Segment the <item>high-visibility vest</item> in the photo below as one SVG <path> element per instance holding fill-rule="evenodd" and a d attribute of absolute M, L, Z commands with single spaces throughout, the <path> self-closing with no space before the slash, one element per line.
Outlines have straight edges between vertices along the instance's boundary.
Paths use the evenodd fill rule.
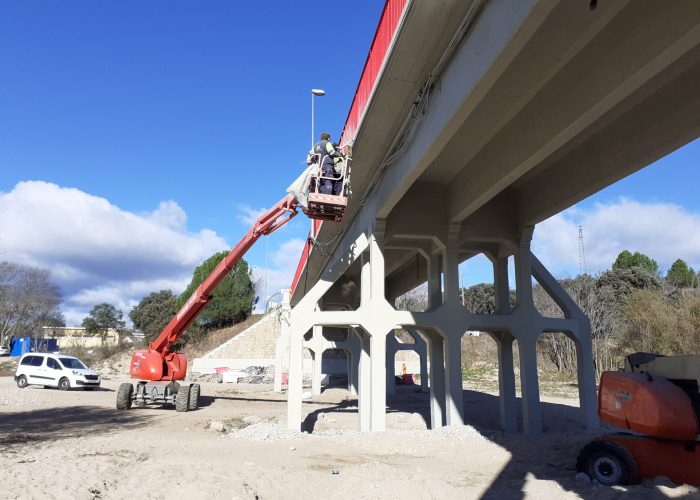
<path fill-rule="evenodd" d="M 326 140 L 321 140 L 315 144 L 313 149 L 314 153 L 320 155 L 321 160 L 320 164 L 329 163 L 333 163 L 332 159 L 331 154 L 335 153 L 335 150 L 330 142 Z"/>

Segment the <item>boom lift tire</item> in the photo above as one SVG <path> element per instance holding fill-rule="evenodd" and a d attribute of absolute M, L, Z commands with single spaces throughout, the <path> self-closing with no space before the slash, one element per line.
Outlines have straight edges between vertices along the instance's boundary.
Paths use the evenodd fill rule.
<path fill-rule="evenodd" d="M 581 450 L 577 458 L 577 471 L 586 473 L 599 483 L 606 486 L 630 484 L 637 481 L 637 467 L 633 457 L 623 446 L 615 442 L 603 440 L 594 440 L 585 445 Z"/>
<path fill-rule="evenodd" d="M 199 402 L 200 388 L 200 384 L 191 384 L 189 391 L 189 402 L 188 409 L 191 411 L 198 409 Z"/>
<path fill-rule="evenodd" d="M 133 386 L 131 383 L 122 383 L 119 387 L 117 395 L 116 408 L 119 410 L 126 410 L 130 409 L 132 404 Z"/>
<path fill-rule="evenodd" d="M 188 411 L 190 402 L 190 386 L 184 385 L 180 385 L 177 394 L 176 392 L 175 407 L 177 412 L 184 412 Z"/>

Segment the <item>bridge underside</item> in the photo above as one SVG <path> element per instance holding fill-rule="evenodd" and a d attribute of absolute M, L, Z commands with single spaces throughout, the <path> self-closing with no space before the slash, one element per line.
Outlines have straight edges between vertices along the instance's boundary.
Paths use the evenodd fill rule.
<path fill-rule="evenodd" d="M 411 2 L 355 142 L 354 194 L 343 224 L 324 224 L 317 238 L 324 250 L 313 252 L 300 282 L 314 285 L 295 289 L 290 314 L 290 352 L 289 427 L 298 428 L 301 417 L 301 338 L 315 326 L 340 326 L 356 332 L 367 356 L 359 356 L 359 397 L 362 429 L 383 430 L 386 390 L 386 337 L 399 327 L 418 332 L 429 345 L 432 426 L 462 423 L 460 337 L 468 330 L 488 331 L 499 346 L 499 373 L 503 428 L 515 430 L 515 391 L 512 346 L 517 339 L 523 398 L 523 428 L 531 433 L 541 431 L 535 343 L 542 331 L 564 332 L 577 346 L 582 421 L 590 428 L 597 425 L 589 322 L 529 249 L 534 225 L 700 136 L 700 3 L 694 0 L 599 2 L 597 10 L 588 10 L 588 1 L 467 1 Z M 487 316 L 472 315 L 458 303 L 458 263 L 482 253 L 493 262 L 497 299 L 497 313 Z M 395 311 L 394 298 L 427 281 L 430 308 L 423 312 Z M 531 302 L 533 276 L 562 309 L 565 319 L 543 318 Z M 517 304 L 509 304 L 508 257 L 514 258 Z M 462 26 L 464 35 L 451 37 Z"/>

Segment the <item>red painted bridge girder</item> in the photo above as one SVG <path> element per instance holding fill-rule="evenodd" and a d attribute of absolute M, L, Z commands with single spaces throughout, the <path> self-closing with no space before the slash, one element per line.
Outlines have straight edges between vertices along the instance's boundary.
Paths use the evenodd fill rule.
<path fill-rule="evenodd" d="M 401 19 L 408 4 L 408 0 L 386 0 L 360 79 L 339 141 L 341 145 L 351 143 L 355 137 L 371 99 L 385 62 L 390 53 L 391 46 L 400 24 Z M 323 221 L 313 220 L 313 225 L 303 249 L 291 287 L 291 295 L 295 291 L 313 248 L 312 240 L 319 232 Z"/>

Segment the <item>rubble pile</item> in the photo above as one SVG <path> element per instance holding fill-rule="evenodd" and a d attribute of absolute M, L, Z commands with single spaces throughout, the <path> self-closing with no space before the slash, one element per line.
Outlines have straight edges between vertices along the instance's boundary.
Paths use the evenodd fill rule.
<path fill-rule="evenodd" d="M 239 383 L 264 384 L 273 383 L 274 375 L 274 365 L 270 365 L 266 367 L 258 366 L 251 366 L 243 370 L 249 375 L 239 380 Z"/>
<path fill-rule="evenodd" d="M 229 382 L 255 384 L 269 384 L 273 383 L 274 377 L 274 365 L 265 366 L 249 366 L 243 370 L 217 369 L 220 372 L 214 373 L 196 373 L 190 372 L 187 376 L 187 381 L 191 382 L 206 383 L 216 383 Z M 229 376 L 234 377 L 227 380 Z"/>
<path fill-rule="evenodd" d="M 223 373 L 195 373 L 191 372 L 187 374 L 186 380 L 189 382 L 206 383 L 223 383 Z"/>

